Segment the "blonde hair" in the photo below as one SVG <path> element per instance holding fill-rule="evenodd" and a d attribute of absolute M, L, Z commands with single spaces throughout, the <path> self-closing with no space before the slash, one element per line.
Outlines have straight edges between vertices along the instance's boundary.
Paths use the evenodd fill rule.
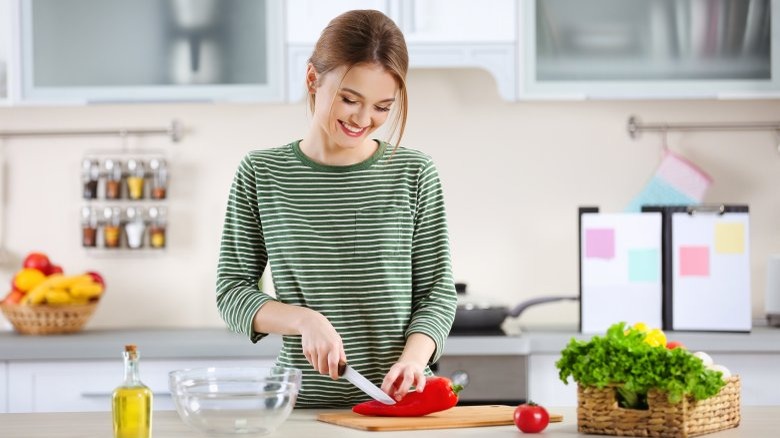
<path fill-rule="evenodd" d="M 375 64 L 380 66 L 394 78 L 398 87 L 399 98 L 395 106 L 395 116 L 390 129 L 391 138 L 398 128 L 398 135 L 394 144 L 397 149 L 404 132 L 407 116 L 408 99 L 405 80 L 408 69 L 408 52 L 403 34 L 394 22 L 381 12 L 374 10 L 351 10 L 332 19 L 322 32 L 309 59 L 316 72 L 322 75 L 343 66 L 347 67 L 346 71 L 359 64 Z M 314 111 L 315 97 L 314 93 L 307 93 L 310 111 Z"/>

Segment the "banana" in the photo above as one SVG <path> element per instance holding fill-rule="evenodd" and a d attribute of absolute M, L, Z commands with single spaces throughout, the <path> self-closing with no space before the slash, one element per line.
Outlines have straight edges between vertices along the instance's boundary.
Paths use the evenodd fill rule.
<path fill-rule="evenodd" d="M 51 288 L 57 288 L 66 289 L 76 284 L 86 282 L 93 282 L 92 277 L 87 274 L 82 274 L 78 275 L 61 276 L 55 280 L 50 283 Z"/>
<path fill-rule="evenodd" d="M 62 289 L 52 289 L 46 292 L 45 297 L 47 304 L 54 305 L 64 305 L 73 303 L 73 298 L 70 293 Z"/>
<path fill-rule="evenodd" d="M 51 289 L 53 284 L 61 280 L 64 276 L 61 274 L 53 274 L 47 278 L 27 293 L 20 302 L 20 304 L 35 305 L 42 303 L 45 298 L 45 292 Z"/>
<path fill-rule="evenodd" d="M 103 287 L 99 283 L 93 282 L 87 283 L 83 282 L 72 285 L 69 290 L 70 294 L 75 298 L 92 298 L 101 295 L 103 291 Z"/>

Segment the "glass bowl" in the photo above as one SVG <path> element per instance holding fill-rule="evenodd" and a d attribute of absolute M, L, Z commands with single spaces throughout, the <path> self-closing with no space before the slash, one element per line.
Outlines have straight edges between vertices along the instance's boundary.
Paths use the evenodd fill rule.
<path fill-rule="evenodd" d="M 208 436 L 217 437 L 249 437 L 265 435 L 272 432 L 288 418 L 294 406 L 301 384 L 301 371 L 297 369 L 278 367 L 213 367 L 176 370 L 169 373 L 169 386 L 177 411 L 184 422 Z"/>

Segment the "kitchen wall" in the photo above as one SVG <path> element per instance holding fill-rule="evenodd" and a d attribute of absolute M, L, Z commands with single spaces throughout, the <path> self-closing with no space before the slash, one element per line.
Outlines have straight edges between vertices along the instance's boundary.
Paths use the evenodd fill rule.
<path fill-rule="evenodd" d="M 404 145 L 417 148 L 435 157 L 445 188 L 456 279 L 468 282 L 472 296 L 507 305 L 544 294 L 575 294 L 578 287 L 577 252 L 577 206 L 596 205 L 607 211 L 621 211 L 651 176 L 660 159 L 661 137 L 649 133 L 634 141 L 626 133 L 626 119 L 633 113 L 647 122 L 766 121 L 779 118 L 780 100 L 724 101 L 662 101 L 506 102 L 500 99 L 491 76 L 479 70 L 413 70 L 409 78 L 411 103 Z M 22 257 L 29 251 L 44 251 L 71 273 L 91 269 L 106 274 L 108 289 L 88 328 L 222 326 L 214 301 L 215 266 L 227 193 L 237 163 L 248 150 L 278 146 L 303 135 L 309 119 L 304 103 L 290 104 L 194 104 L 0 108 L 0 130 L 97 128 L 121 126 L 161 126 L 178 117 L 189 130 L 181 143 L 173 144 L 161 136 L 129 140 L 128 148 L 153 148 L 167 151 L 171 158 L 169 247 L 163 254 L 88 256 L 79 245 L 80 161 L 86 150 L 122 148 L 120 140 L 108 137 L 0 139 L 6 157 L 5 230 L 6 257 L 0 260 L 0 284 L 8 284 Z M 751 236 L 753 317 L 763 318 L 766 256 L 780 250 L 780 157 L 777 133 L 768 132 L 670 133 L 670 147 L 701 166 L 715 178 L 706 202 L 749 203 L 751 210 Z M 577 324 L 578 308 L 573 302 L 534 307 L 520 318 L 523 325 Z"/>

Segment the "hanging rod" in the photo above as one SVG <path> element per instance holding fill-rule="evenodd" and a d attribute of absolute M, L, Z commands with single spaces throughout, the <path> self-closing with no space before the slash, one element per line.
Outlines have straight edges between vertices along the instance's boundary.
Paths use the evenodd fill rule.
<path fill-rule="evenodd" d="M 775 131 L 780 135 L 780 121 L 774 122 L 745 122 L 737 123 L 731 122 L 717 123 L 675 124 L 659 123 L 643 124 L 637 116 L 630 116 L 628 120 L 627 127 L 629 135 L 632 139 L 636 139 L 642 131 L 666 132 L 671 131 L 722 131 L 737 130 L 741 131 L 756 130 L 764 130 Z"/>
<path fill-rule="evenodd" d="M 30 130 L 8 131 L 0 131 L 0 138 L 15 137 L 59 136 L 114 136 L 125 137 L 129 135 L 141 136 L 152 135 L 166 135 L 174 142 L 178 142 L 182 139 L 183 133 L 182 123 L 174 119 L 167 128 L 126 128 L 106 129 L 84 130 Z"/>

